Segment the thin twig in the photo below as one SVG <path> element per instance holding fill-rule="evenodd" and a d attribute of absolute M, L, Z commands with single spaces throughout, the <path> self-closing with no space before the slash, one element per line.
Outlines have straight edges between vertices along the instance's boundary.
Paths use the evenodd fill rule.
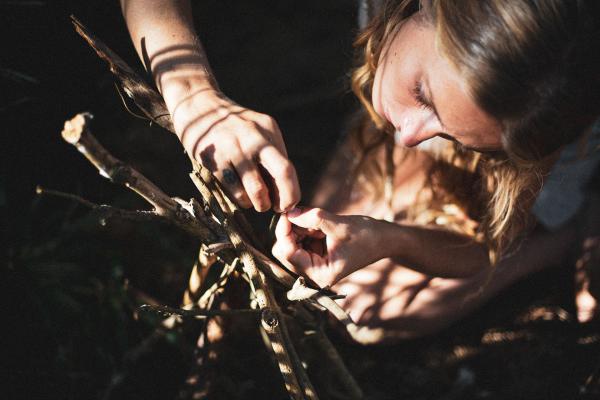
<path fill-rule="evenodd" d="M 75 17 L 71 16 L 72 22 L 78 34 L 80 34 L 96 52 L 99 57 L 107 62 L 111 71 L 119 80 L 125 94 L 131 98 L 142 112 L 151 120 L 169 131 L 174 132 L 173 124 L 168 110 L 161 95 L 155 90 L 114 52 L 93 34 Z"/>
<path fill-rule="evenodd" d="M 227 281 L 229 277 L 237 267 L 239 263 L 239 258 L 236 258 L 232 264 L 225 264 L 218 279 L 215 283 L 205 290 L 198 300 L 196 304 L 201 308 L 206 308 L 212 303 L 215 296 L 218 291 L 223 288 Z"/>
<path fill-rule="evenodd" d="M 267 334 L 279 366 L 287 390 L 292 399 L 317 399 L 316 393 L 297 355 L 289 337 L 286 325 L 272 291 L 264 276 L 258 268 L 254 255 L 249 249 L 236 224 L 229 204 L 226 200 L 226 194 L 218 189 L 215 179 L 210 172 L 198 164 L 195 164 L 196 171 L 190 175 L 202 195 L 213 213 L 220 221 L 239 256 L 244 270 L 249 277 L 251 286 L 255 295 L 256 301 L 261 311 L 261 318 L 262 326 Z"/>
<path fill-rule="evenodd" d="M 107 205 L 97 204 L 74 194 L 55 190 L 42 188 L 41 186 L 36 186 L 36 194 L 41 195 L 47 195 L 62 198 L 76 202 L 90 209 L 104 218 L 108 218 L 117 217 L 117 218 L 135 221 L 141 221 L 172 222 L 163 216 L 159 215 L 153 211 L 141 210 L 127 210 Z"/>
<path fill-rule="evenodd" d="M 198 216 L 191 215 L 189 211 L 183 208 L 173 199 L 167 195 L 141 173 L 111 155 L 96 139 L 90 131 L 89 124 L 93 117 L 90 113 L 81 113 L 66 122 L 62 134 L 63 139 L 74 146 L 99 170 L 101 175 L 134 191 L 152 205 L 156 214 L 169 218 L 174 224 L 196 236 L 212 242 L 218 240 Z"/>
<path fill-rule="evenodd" d="M 107 177 L 132 189 L 154 206 L 156 213 L 172 220 L 189 233 L 202 239 L 204 244 L 230 241 L 234 249 L 222 248 L 216 256 L 226 264 L 219 282 L 228 276 L 235 267 L 235 259 L 241 260 L 260 309 L 261 323 L 267 334 L 268 341 L 274 351 L 289 394 L 294 399 L 315 399 L 316 395 L 301 364 L 288 335 L 283 315 L 273 294 L 270 277 L 281 283 L 287 288 L 291 287 L 295 277 L 262 252 L 254 241 L 256 237 L 243 215 L 209 171 L 201 168 L 190 156 L 195 171 L 191 176 L 201 195 L 204 203 L 200 204 L 192 199 L 188 204 L 170 198 L 143 176 L 108 154 L 87 131 L 87 115 L 82 115 L 80 123 L 83 127 L 72 129 L 90 137 L 87 143 L 76 134 L 75 141 L 70 134 L 64 138 L 73 144 Z M 114 75 L 119 79 L 123 90 L 145 115 L 169 131 L 174 132 L 172 121 L 160 94 L 131 69 L 128 65 L 78 21 L 72 17 L 76 29 L 108 64 Z M 318 296 L 309 300 L 312 304 L 329 303 L 337 304 L 319 290 Z M 345 312 L 329 305 L 341 320 Z M 102 160 L 106 161 L 107 155 L 113 158 L 108 166 Z"/>
<path fill-rule="evenodd" d="M 349 314 L 345 311 L 330 297 L 324 294 L 320 291 L 306 286 L 304 278 L 300 277 L 294 284 L 293 288 L 287 292 L 287 298 L 291 301 L 300 301 L 304 300 L 314 305 L 318 305 L 327 310 L 333 316 L 342 323 L 353 339 L 359 343 L 366 344 L 371 344 L 379 342 L 393 333 L 380 328 L 371 328 L 364 326 L 358 326 L 352 319 Z"/>
<path fill-rule="evenodd" d="M 166 317 L 175 316 L 179 316 L 185 318 L 199 318 L 203 319 L 209 317 L 221 316 L 252 315 L 257 316 L 261 313 L 257 310 L 251 309 L 237 309 L 219 310 L 197 309 L 193 309 L 189 310 L 180 308 L 176 308 L 163 305 L 158 305 L 144 304 L 137 308 L 141 311 L 148 311 L 156 313 Z"/>

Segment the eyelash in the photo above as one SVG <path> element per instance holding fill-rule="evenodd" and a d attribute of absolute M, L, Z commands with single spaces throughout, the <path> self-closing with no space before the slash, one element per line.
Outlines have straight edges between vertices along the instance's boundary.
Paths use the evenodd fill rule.
<path fill-rule="evenodd" d="M 430 103 L 425 97 L 422 90 L 422 83 L 419 81 L 417 81 L 413 89 L 413 94 L 414 98 L 421 108 L 428 110 L 433 111 L 433 107 Z"/>

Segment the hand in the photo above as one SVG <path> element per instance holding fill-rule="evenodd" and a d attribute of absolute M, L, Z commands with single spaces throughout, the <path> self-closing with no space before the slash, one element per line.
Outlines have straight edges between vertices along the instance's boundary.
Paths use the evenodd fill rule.
<path fill-rule="evenodd" d="M 385 222 L 362 216 L 339 216 L 317 208 L 309 208 L 301 210 L 297 208 L 286 214 L 282 214 L 276 228 L 276 242 L 272 250 L 274 256 L 292 271 L 305 276 L 309 278 L 321 287 L 330 286 L 334 284 L 344 277 L 359 269 L 385 257 L 381 243 L 382 232 Z"/>
<path fill-rule="evenodd" d="M 252 111 L 236 104 L 214 89 L 207 88 L 194 91 L 188 90 L 189 95 L 184 96 L 170 109 L 176 131 L 185 149 L 201 164 L 213 173 L 243 208 L 254 207 L 259 213 L 272 208 L 277 212 L 283 212 L 293 208 L 300 199 L 300 191 L 295 169 L 288 159 L 282 135 L 276 122 L 270 116 Z"/>

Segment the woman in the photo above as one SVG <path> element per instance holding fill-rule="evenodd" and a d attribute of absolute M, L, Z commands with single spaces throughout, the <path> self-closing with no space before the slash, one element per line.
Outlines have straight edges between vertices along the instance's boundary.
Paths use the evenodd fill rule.
<path fill-rule="evenodd" d="M 357 42 L 364 50 L 364 65 L 354 73 L 354 87 L 371 120 L 362 120 L 326 176 L 315 202 L 328 208 L 293 209 L 299 198 L 297 182 L 276 124 L 269 118 L 238 107 L 218 93 L 185 10 L 161 3 L 156 12 L 179 21 L 172 44 L 161 29 L 145 30 L 149 17 L 136 10 L 135 1 L 124 2 L 124 13 L 135 42 L 145 35 L 149 65 L 169 107 L 184 146 L 227 183 L 242 205 L 252 205 L 261 212 L 271 206 L 266 188 L 257 169 L 260 163 L 274 178 L 278 196 L 273 205 L 275 211 L 289 211 L 279 219 L 273 253 L 288 268 L 348 296 L 341 303 L 360 325 L 378 330 L 368 341 L 412 337 L 435 332 L 480 305 L 508 284 L 563 257 L 572 244 L 574 224 L 563 224 L 553 231 L 533 226 L 531 208 L 545 176 L 566 145 L 589 138 L 584 174 L 577 187 L 584 186 L 598 162 L 593 125 L 600 114 L 599 63 L 589 55 L 600 49 L 598 5 L 593 0 L 499 1 L 390 1 Z M 161 64 L 161 49 L 176 45 L 174 50 L 191 61 L 184 65 Z M 344 158 L 360 160 L 345 191 L 332 184 L 348 173 Z M 384 171 L 384 196 L 371 186 L 377 171 Z M 549 208 L 537 203 L 538 216 Z M 201 107 L 209 117 L 197 118 Z M 236 149 L 226 155 L 219 148 Z M 554 218 L 572 220 L 572 214 Z M 207 128 L 222 125 L 217 131 Z"/>

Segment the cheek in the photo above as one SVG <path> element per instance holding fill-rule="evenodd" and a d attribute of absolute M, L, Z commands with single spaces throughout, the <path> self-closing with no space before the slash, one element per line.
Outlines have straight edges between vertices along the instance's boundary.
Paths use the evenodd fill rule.
<path fill-rule="evenodd" d="M 375 74 L 371 96 L 372 96 L 372 103 L 374 108 L 377 113 L 382 119 L 385 118 L 383 110 L 382 99 L 382 95 L 383 81 L 382 77 L 383 73 L 383 69 L 380 65 L 377 69 Z"/>

